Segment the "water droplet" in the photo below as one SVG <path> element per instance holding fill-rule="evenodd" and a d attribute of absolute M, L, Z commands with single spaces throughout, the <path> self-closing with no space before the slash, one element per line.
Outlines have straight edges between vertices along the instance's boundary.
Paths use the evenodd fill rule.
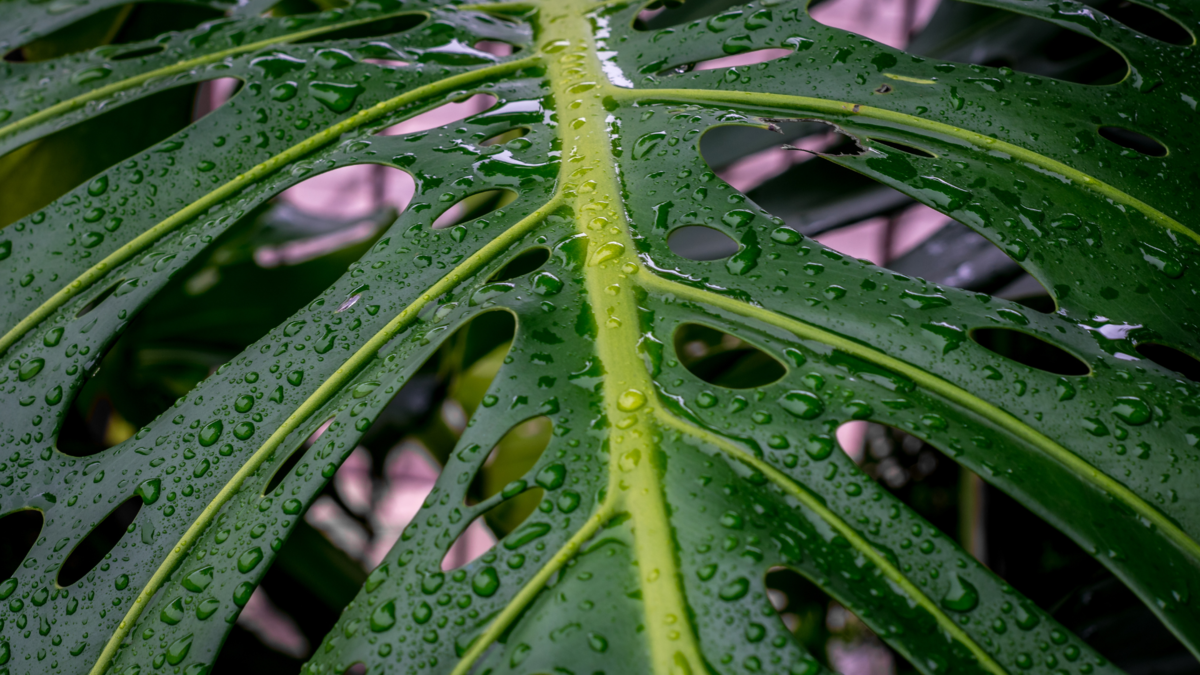
<path fill-rule="evenodd" d="M 209 565 L 193 571 L 184 578 L 181 583 L 185 589 L 194 592 L 202 592 L 211 584 L 214 578 L 214 570 L 213 566 Z"/>
<path fill-rule="evenodd" d="M 372 613 L 370 619 L 370 629 L 374 632 L 382 632 L 392 627 L 396 623 L 395 612 L 395 604 L 394 600 L 390 600 L 375 609 Z"/>
<path fill-rule="evenodd" d="M 216 443 L 223 431 L 223 424 L 221 420 L 215 420 L 204 427 L 198 434 L 198 440 L 201 445 L 205 447 L 209 447 Z"/>
<path fill-rule="evenodd" d="M 618 409 L 624 412 L 632 412 L 637 410 L 643 406 L 646 402 L 646 398 L 644 394 L 638 390 L 634 389 L 630 389 L 621 393 L 618 398 L 617 405 Z"/>
<path fill-rule="evenodd" d="M 39 358 L 35 358 L 28 361 L 21 366 L 18 372 L 18 379 L 23 382 L 31 379 L 41 372 L 45 364 L 44 359 Z"/>
<path fill-rule="evenodd" d="M 618 242 L 608 242 L 598 247 L 594 253 L 589 264 L 593 266 L 597 266 L 603 263 L 621 256 L 624 251 L 624 245 Z"/>
<path fill-rule="evenodd" d="M 975 586 L 957 574 L 951 574 L 949 580 L 951 585 L 941 600 L 943 606 L 953 611 L 966 612 L 973 610 L 979 603 L 979 595 Z"/>
<path fill-rule="evenodd" d="M 792 390 L 779 399 L 779 403 L 787 412 L 800 419 L 811 420 L 820 416 L 824 410 L 824 404 L 817 395 L 807 391 L 799 390 Z"/>
<path fill-rule="evenodd" d="M 264 556 L 261 548 L 255 547 L 245 552 L 238 558 L 237 563 L 238 570 L 244 574 L 253 570 L 262 560 Z"/>
<path fill-rule="evenodd" d="M 1121 420 L 1130 425 L 1139 425 L 1144 424 L 1150 420 L 1152 416 L 1151 408 L 1141 399 L 1136 397 L 1118 397 L 1114 406 L 1112 407 L 1111 412 Z"/>
<path fill-rule="evenodd" d="M 490 597 L 498 590 L 500 583 L 496 570 L 491 566 L 481 569 L 471 580 L 472 588 L 476 594 L 485 597 Z"/>

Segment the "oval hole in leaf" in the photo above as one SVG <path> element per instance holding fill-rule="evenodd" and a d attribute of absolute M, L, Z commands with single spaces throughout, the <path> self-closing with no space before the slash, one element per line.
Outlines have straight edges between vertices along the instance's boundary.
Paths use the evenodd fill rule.
<path fill-rule="evenodd" d="M 108 348 L 95 373 L 83 384 L 67 411 L 57 438 L 58 450 L 77 458 L 92 455 L 127 439 L 219 367 L 319 296 L 368 250 L 372 241 L 395 217 L 395 209 L 385 206 L 363 220 L 342 221 L 312 215 L 281 202 L 262 205 L 234 224 L 185 265 L 132 318 L 118 339 Z M 261 293 L 244 293 L 244 288 L 260 288 Z M 362 307 L 351 307 L 347 311 L 363 311 Z M 99 297 L 87 305 L 100 305 Z M 286 288 L 288 293 L 271 291 Z"/>
<path fill-rule="evenodd" d="M 432 225 L 435 230 L 449 228 L 464 222 L 480 218 L 509 204 L 516 200 L 518 193 L 507 189 L 494 189 L 480 192 L 466 197 L 455 204 L 436 218 Z"/>
<path fill-rule="evenodd" d="M 485 52 L 501 58 L 509 56 L 520 51 L 521 47 L 504 42 L 492 40 L 480 40 L 473 45 L 473 48 L 479 51 Z"/>
<path fill-rule="evenodd" d="M 450 125 L 492 108 L 499 101 L 496 96 L 489 94 L 476 94 L 464 99 L 450 102 L 418 114 L 399 123 L 383 129 L 375 134 L 384 136 L 414 134 Z"/>
<path fill-rule="evenodd" d="M 1018 72 L 1083 84 L 1112 84 L 1124 79 L 1129 71 L 1129 65 L 1118 52 L 1088 34 L 1072 31 L 1041 19 L 1005 10 L 974 5 L 956 0 L 942 0 L 929 23 L 904 49 L 915 55 L 943 61 L 1012 69 Z M 997 73 L 972 74 L 974 86 L 996 89 L 1001 76 Z"/>
<path fill-rule="evenodd" d="M 667 244 L 673 253 L 687 259 L 697 261 L 710 261 L 726 259 L 740 251 L 740 245 L 728 235 L 714 228 L 698 225 L 690 225 L 677 228 L 670 233 Z"/>
<path fill-rule="evenodd" d="M 81 579 L 97 566 L 127 532 L 143 505 L 143 499 L 136 495 L 127 499 L 116 508 L 107 514 L 71 552 L 60 566 L 57 576 L 58 586 L 69 587 Z"/>
<path fill-rule="evenodd" d="M 376 65 L 390 69 L 396 69 L 406 67 L 412 65 L 408 62 L 394 59 L 370 58 L 365 58 L 360 62 Z"/>
<path fill-rule="evenodd" d="M 655 31 L 707 17 L 744 2 L 744 0 L 718 0 L 679 2 L 671 0 L 657 0 L 648 5 L 638 14 L 633 23 L 633 29 L 640 31 Z"/>
<path fill-rule="evenodd" d="M 524 489 L 517 486 L 518 482 L 527 482 L 524 477 L 534 466 L 550 442 L 553 427 L 549 417 L 538 416 L 517 424 L 501 438 L 490 452 L 475 475 L 468 490 L 466 502 L 469 506 L 481 503 L 502 492 Z M 537 500 L 509 499 L 512 504 L 503 515 L 510 515 L 521 520 L 537 504 Z M 492 519 L 498 522 L 499 518 Z"/>
<path fill-rule="evenodd" d="M 793 49 L 777 48 L 762 49 L 679 65 L 667 68 L 659 73 L 663 75 L 677 75 L 692 72 L 720 69 L 764 63 L 787 57 L 794 53 Z"/>
<path fill-rule="evenodd" d="M 84 316 L 92 311 L 115 292 L 126 279 L 122 278 L 114 282 L 98 294 L 75 314 L 75 318 L 79 318 Z"/>
<path fill-rule="evenodd" d="M 144 57 L 159 53 L 165 50 L 165 45 L 161 44 L 158 44 L 120 52 L 108 58 L 112 61 L 121 61 Z"/>
<path fill-rule="evenodd" d="M 483 514 L 473 519 L 454 542 L 441 561 L 441 570 L 450 571 L 466 566 L 481 556 L 493 547 L 499 539 L 503 539 L 506 534 L 516 531 L 541 501 L 544 495 L 544 489 L 535 486 L 509 499 L 503 500 Z"/>
<path fill-rule="evenodd" d="M 505 265 L 488 279 L 488 283 L 504 281 L 523 276 L 540 268 L 549 259 L 550 251 L 547 247 L 536 247 L 524 251 Z"/>
<path fill-rule="evenodd" d="M 1147 359 L 1161 366 L 1179 374 L 1191 381 L 1200 382 L 1200 360 L 1193 356 L 1177 348 L 1161 344 L 1149 342 L 1140 342 L 1135 346 L 1138 353 Z"/>
<path fill-rule="evenodd" d="M 675 332 L 674 341 L 675 352 L 684 368 L 703 381 L 722 387 L 734 389 L 746 389 L 767 386 L 781 379 L 788 372 L 782 363 L 762 350 L 732 335 L 710 327 L 698 324 L 688 323 L 680 326 Z"/>
<path fill-rule="evenodd" d="M 1066 350 L 1028 333 L 1008 328 L 976 328 L 968 332 L 971 339 L 988 350 L 1028 367 L 1046 372 L 1070 376 L 1082 376 L 1091 372 L 1086 363 Z"/>
<path fill-rule="evenodd" d="M 168 32 L 189 30 L 206 21 L 223 17 L 223 13 L 216 9 L 190 4 L 163 2 L 145 2 L 104 9 L 12 51 L 3 56 L 6 62 L 37 62 L 92 49 L 104 45 L 118 45 L 144 41 Z"/>
<path fill-rule="evenodd" d="M 259 229 L 261 245 L 254 249 L 255 262 L 264 267 L 299 264 L 370 238 L 392 223 L 397 215 L 405 210 L 415 194 L 415 182 L 410 174 L 394 167 L 380 164 L 360 164 L 341 167 L 309 177 L 299 184 L 285 190 L 275 200 L 282 208 Z"/>
<path fill-rule="evenodd" d="M 360 662 L 353 664 L 344 671 L 343 675 L 366 675 L 367 669 L 365 663 Z"/>
<path fill-rule="evenodd" d="M 204 85 L 186 84 L 161 91 L 120 106 L 113 106 L 105 112 L 32 141 L 0 157 L 0 188 L 6 197 L 0 201 L 0 229 L 44 207 L 109 167 L 146 150 L 177 133 L 195 120 L 196 92 Z M 100 235 L 107 234 L 103 227 L 113 222 L 106 218 L 95 223 L 92 229 Z"/>
<path fill-rule="evenodd" d="M 895 216 L 891 221 L 875 227 L 875 233 L 860 233 L 866 241 L 879 241 L 878 252 L 854 256 L 876 259 L 894 272 L 923 279 L 934 284 L 990 294 L 1014 301 L 1043 313 L 1055 311 L 1055 302 L 1037 279 L 1024 272 L 1023 268 L 996 244 L 967 226 L 923 205 L 917 205 Z M 834 232 L 820 238 L 837 249 L 845 241 L 853 246 L 854 238 Z M 889 248 L 890 259 L 879 249 Z M 842 251 L 853 256 L 861 251 Z M 832 239 L 839 240 L 834 246 Z"/>
<path fill-rule="evenodd" d="M 909 663 L 887 645 L 856 615 L 803 575 L 787 567 L 773 567 L 767 573 L 764 581 L 769 602 L 779 619 L 797 641 L 810 653 L 824 655 L 834 672 L 848 673 L 859 672 L 863 664 L 869 664 L 867 672 L 914 672 Z"/>
<path fill-rule="evenodd" d="M 329 418 L 319 425 L 300 445 L 293 449 L 272 474 L 270 479 L 262 490 L 262 496 L 269 495 L 277 489 L 301 460 L 307 450 L 316 443 L 332 422 L 334 418 Z M 266 461 L 270 463 L 274 457 Z"/>
<path fill-rule="evenodd" d="M 10 513 L 0 518 L 0 582 L 6 580 L 15 574 L 40 535 L 44 522 L 44 514 L 38 509 L 22 509 Z"/>
<path fill-rule="evenodd" d="M 484 140 L 480 144 L 481 147 L 487 147 L 497 145 L 501 145 L 513 140 L 523 137 L 529 133 L 530 129 L 526 127 L 518 127 L 496 135 Z"/>
<path fill-rule="evenodd" d="M 1147 36 L 1166 43 L 1183 46 L 1194 44 L 1195 40 L 1191 32 L 1173 18 L 1154 8 L 1126 0 L 1110 0 L 1096 7 L 1101 11 L 1117 21 Z"/>
<path fill-rule="evenodd" d="M 958 507 L 964 480 L 976 480 L 975 475 L 945 455 L 942 451 L 918 437 L 898 428 L 873 422 L 856 420 L 844 423 L 837 430 L 838 445 L 859 466 L 863 473 L 941 531 L 949 534 L 960 533 L 960 543 L 971 553 L 978 554 L 972 546 L 972 538 L 978 535 L 975 522 L 961 522 L 965 512 Z"/>
<path fill-rule="evenodd" d="M 868 139 L 869 141 L 889 147 L 914 156 L 931 159 L 934 159 L 938 156 L 930 152 L 920 148 L 895 141 L 872 137 Z"/>
<path fill-rule="evenodd" d="M 305 44 L 319 42 L 325 42 L 368 39 L 392 35 L 410 30 L 422 24 L 429 17 L 422 13 L 408 13 L 369 21 L 344 28 L 334 30 L 316 35 L 295 42 L 292 44 Z"/>
<path fill-rule="evenodd" d="M 800 153 L 782 150 L 783 144 L 809 148 L 804 139 L 821 138 L 832 130 L 830 125 L 813 120 L 773 120 L 767 123 L 767 128 L 742 124 L 723 124 L 708 128 L 701 137 L 700 144 L 701 154 L 710 167 L 728 182 L 728 177 L 723 174 L 726 167 L 741 159 L 750 157 L 752 161 L 761 164 L 764 158 L 757 155 L 765 151 L 772 152 L 786 158 L 788 166 L 795 160 L 802 161 L 812 156 L 797 157 Z"/>
<path fill-rule="evenodd" d="M 1155 139 L 1136 131 L 1114 126 L 1103 126 L 1098 129 L 1098 133 L 1105 139 L 1120 146 L 1134 151 L 1140 154 L 1153 157 L 1162 157 L 1168 155 L 1168 150 L 1166 146 Z"/>

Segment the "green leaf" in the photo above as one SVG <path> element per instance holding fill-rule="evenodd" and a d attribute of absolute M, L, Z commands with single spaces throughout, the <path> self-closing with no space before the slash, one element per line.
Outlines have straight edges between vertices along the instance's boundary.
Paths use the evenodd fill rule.
<path fill-rule="evenodd" d="M 986 4 L 1110 44 L 1130 62 L 1129 77 L 1109 87 L 1075 84 L 1011 70 L 921 59 L 812 21 L 799 0 L 689 5 L 678 23 L 642 30 L 639 3 L 563 0 L 493 3 L 376 0 L 302 16 L 259 16 L 265 6 L 155 38 L 162 51 L 122 60 L 110 48 L 9 65 L 0 75 L 0 148 L 18 168 L 28 145 L 176 87 L 232 76 L 244 84 L 230 102 L 167 139 L 130 154 L 0 232 L 0 513 L 41 510 L 43 530 L 12 578 L 0 584 L 0 667 L 19 672 L 205 673 L 250 595 L 311 504 L 398 392 L 433 358 L 469 417 L 435 487 L 384 562 L 368 576 L 304 671 L 341 674 L 358 662 L 370 672 L 820 672 L 824 667 L 772 612 L 764 578 L 780 566 L 797 571 L 853 612 L 922 672 L 1120 672 L 835 449 L 838 426 L 862 418 L 903 430 L 939 449 L 1068 535 L 1124 582 L 1194 654 L 1200 647 L 1200 513 L 1195 506 L 1200 385 L 1142 355 L 1150 344 L 1200 354 L 1191 149 L 1197 146 L 1192 48 L 1155 41 L 1091 8 L 1070 10 L 1047 0 L 989 0 Z M 878 268 L 807 239 L 766 204 L 837 205 L 829 217 L 850 223 L 857 200 L 740 194 L 718 178 L 698 150 L 705 130 L 722 125 L 766 126 L 773 119 L 836 124 L 862 151 L 801 164 L 820 189 L 895 190 L 970 227 L 1044 286 L 1058 305 L 1053 313 Z M 244 224 L 281 191 L 334 168 L 379 163 L 410 172 L 418 188 L 410 206 L 374 241 L 306 263 L 305 273 L 270 282 L 250 262 Z M 59 442 L 77 395 L 124 330 L 248 346 L 148 420 L 129 440 L 87 456 Z M 10 2 L 0 23 L 0 48 L 14 48 L 120 3 Z M 112 552 L 70 588 L 57 586 L 58 568 L 105 516 L 136 494 L 142 508 Z M 1087 374 L 1060 376 L 987 349 L 988 334 L 1051 344 Z M 699 224 L 719 231 L 739 245 L 727 260 L 689 261 L 666 245 L 673 229 Z M 482 92 L 497 99 L 488 110 L 425 132 L 380 134 L 400 121 Z M 457 570 L 441 569 L 448 549 L 482 515 L 504 536 L 492 550 Z M 737 350 L 695 361 L 677 349 L 680 329 L 725 333 Z M 770 47 L 793 52 L 769 63 L 690 72 L 693 63 Z M 230 285 L 189 298 L 183 278 L 219 267 Z M 1165 156 L 1143 155 L 1103 127 L 1118 127 L 1165 143 Z M 536 442 L 504 441 L 511 430 L 545 417 Z M 466 220 L 437 229 L 438 217 L 465 200 Z M 315 555 L 307 580 L 347 562 Z M 536 249 L 550 251 L 537 270 L 512 261 Z M 480 316 L 493 332 L 451 338 Z M 506 314 L 517 324 L 506 353 L 498 327 Z M 1200 4 L 1179 0 L 1172 15 L 1189 22 Z M 482 41 L 512 44 L 511 57 L 474 48 Z M 323 599 L 344 598 L 348 570 Z M 282 321 L 272 313 L 290 302 L 301 308 Z"/>

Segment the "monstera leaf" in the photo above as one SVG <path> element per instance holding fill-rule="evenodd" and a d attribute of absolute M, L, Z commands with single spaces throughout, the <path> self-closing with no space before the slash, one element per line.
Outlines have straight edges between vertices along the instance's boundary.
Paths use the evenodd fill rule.
<path fill-rule="evenodd" d="M 0 445 L 0 528 L 40 518 L 41 529 L 0 591 L 0 673 L 206 673 L 239 613 L 312 502 L 407 381 L 467 323 L 507 314 L 517 326 L 507 353 L 469 358 L 497 370 L 422 508 L 304 666 L 304 673 L 810 673 L 825 670 L 774 613 L 764 580 L 771 569 L 790 568 L 839 600 L 922 672 L 1100 673 L 1119 669 L 865 474 L 837 445 L 835 433 L 848 420 L 873 420 L 929 442 L 1066 534 L 1121 579 L 1193 654 L 1200 648 L 1200 387 L 1187 376 L 1199 351 L 1195 174 L 1198 2 L 1133 3 L 1185 34 L 1183 45 L 1144 35 L 1099 8 L 1066 0 L 979 0 L 975 3 L 1102 44 L 1129 62 L 1124 78 L 1105 86 L 911 55 L 813 21 L 803 0 L 686 4 L 646 19 L 644 2 L 553 0 L 483 3 L 365 0 L 346 8 L 287 15 L 303 3 L 207 2 L 225 16 L 198 26 L 54 57 L 64 29 L 103 17 L 93 44 L 113 40 L 116 0 L 7 0 L 0 11 L 0 153 L 14 177 L 30 155 L 50 187 L 103 149 L 121 158 L 63 195 L 0 187 L 24 215 L 0 231 Z M 60 444 L 69 409 L 116 339 L 173 280 L 192 274 L 235 227 L 280 191 L 334 168 L 375 163 L 408 171 L 418 186 L 412 204 L 325 290 L 113 447 Z M 851 149 L 811 164 L 880 183 L 944 213 L 983 236 L 1049 290 L 1053 313 L 882 269 L 816 243 L 718 178 L 698 149 L 715 126 L 773 129 L 784 120 L 814 122 L 851 138 Z M 220 77 L 242 82 L 234 98 L 198 121 L 139 146 L 161 96 Z M 443 562 L 452 544 L 479 518 L 522 498 L 536 507 L 507 510 L 499 544 L 464 567 Z M 482 93 L 495 99 L 490 109 L 437 129 L 397 135 L 380 133 L 409 118 Z M 694 261 L 671 248 L 673 232 L 697 225 L 731 239 L 726 258 Z M 220 297 L 270 311 L 290 287 L 247 282 Z M 503 466 L 533 465 L 488 489 L 477 477 L 498 445 Z M 104 118 L 52 163 L 37 146 Z M 775 61 L 705 69 L 704 61 L 768 49 Z M 210 344 L 243 324 L 186 323 Z M 116 512 L 137 514 L 104 545 L 95 534 Z M 444 227 L 438 217 L 463 201 L 478 212 Z M 1036 344 L 1052 357 L 1029 360 L 1003 345 Z M 691 343 L 731 346 L 695 359 Z"/>

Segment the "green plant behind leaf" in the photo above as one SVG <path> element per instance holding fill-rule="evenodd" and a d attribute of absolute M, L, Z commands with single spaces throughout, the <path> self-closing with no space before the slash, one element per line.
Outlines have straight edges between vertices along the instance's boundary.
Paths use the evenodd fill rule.
<path fill-rule="evenodd" d="M 686 7 L 643 22 L 638 2 L 571 0 L 489 3 L 376 0 L 296 17 L 262 3 L 207 3 L 229 17 L 156 38 L 33 62 L 7 62 L 0 79 L 0 151 L 19 172 L 25 147 L 173 88 L 232 76 L 244 84 L 226 105 L 159 143 L 138 150 L 0 232 L 0 445 L 0 513 L 41 512 L 43 528 L 13 576 L 0 584 L 0 673 L 206 673 L 234 621 L 308 507 L 402 386 L 469 321 L 512 316 L 517 328 L 506 354 L 488 352 L 509 335 L 468 335 L 443 352 L 469 419 L 425 505 L 304 667 L 306 673 L 383 672 L 817 673 L 819 618 L 794 636 L 770 606 L 766 577 L 786 567 L 848 608 L 922 672 L 1117 672 L 1117 668 L 866 475 L 837 445 L 836 430 L 848 420 L 873 420 L 928 442 L 1062 531 L 1119 577 L 1194 654 L 1200 648 L 1197 384 L 1152 359 L 1163 348 L 1187 360 L 1199 352 L 1194 218 L 1195 47 L 1157 41 L 1088 6 L 1035 0 L 977 2 L 1095 38 L 1129 61 L 1124 80 L 1105 87 L 913 56 L 814 22 L 798 0 Z M 714 126 L 770 129 L 785 120 L 832 125 L 857 149 L 821 158 L 943 212 L 993 243 L 1053 295 L 1054 313 L 884 270 L 816 243 L 718 178 L 698 149 Z M 224 236 L 281 191 L 337 167 L 378 163 L 408 171 L 418 186 L 413 202 L 325 291 L 307 296 L 301 279 L 275 286 L 248 262 L 223 268 L 237 283 L 207 298 L 178 290 L 230 240 Z M 113 448 L 65 446 L 59 434 L 90 378 L 137 376 L 95 371 L 123 331 L 191 332 L 203 344 L 247 344 L 237 334 L 300 294 L 303 306 Z M 0 22 L 0 51 L 8 52 L 118 4 L 9 1 Z M 124 503 L 141 507 L 113 549 L 77 582 L 59 586 L 59 570 L 93 529 Z M 428 131 L 389 136 L 393 124 L 479 93 L 496 98 L 489 110 Z M 675 229 L 702 225 L 737 244 L 726 258 L 701 261 L 678 256 L 667 241 Z M 505 536 L 489 553 L 458 569 L 442 569 L 447 550 L 483 514 Z M 791 51 L 768 63 L 697 71 L 697 62 L 769 48 Z M 1194 32 L 1199 3 L 1180 0 L 1162 10 Z M 265 307 L 244 322 L 221 318 L 227 309 Z M 442 227 L 438 217 L 464 201 L 465 219 Z M 312 263 L 312 275 L 336 275 L 333 256 Z M 1027 345 L 1057 357 L 1022 364 Z M 511 44 L 512 56 L 495 57 L 487 43 Z M 835 202 L 792 200 L 800 211 Z"/>

